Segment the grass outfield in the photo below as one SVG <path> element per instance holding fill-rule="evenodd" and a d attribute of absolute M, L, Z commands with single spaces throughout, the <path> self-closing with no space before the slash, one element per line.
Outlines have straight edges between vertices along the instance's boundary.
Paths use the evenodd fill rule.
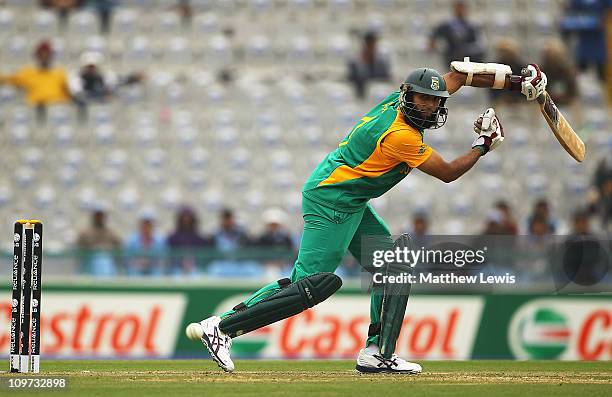
<path fill-rule="evenodd" d="M 236 363 L 237 371 L 226 375 L 210 361 L 196 360 L 126 361 L 42 361 L 42 375 L 69 377 L 68 391 L 35 392 L 36 396 L 50 395 L 55 396 L 168 396 L 172 397 L 195 396 L 302 396 L 380 396 L 382 391 L 386 397 L 399 396 L 521 396 L 589 396 L 612 396 L 612 362 L 576 362 L 452 361 L 423 361 L 424 374 L 418 375 L 364 375 L 354 372 L 354 361 L 240 361 Z M 23 375 L 0 373 L 0 395 L 7 395 L 7 378 Z"/>

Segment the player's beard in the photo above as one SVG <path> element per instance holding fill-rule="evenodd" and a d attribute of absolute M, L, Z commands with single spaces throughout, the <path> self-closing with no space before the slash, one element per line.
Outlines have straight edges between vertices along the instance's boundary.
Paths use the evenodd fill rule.
<path fill-rule="evenodd" d="M 447 116 L 447 108 L 440 106 L 428 116 L 424 115 L 424 113 L 418 109 L 415 103 L 406 101 L 402 103 L 401 110 L 407 123 L 418 129 L 436 129 L 441 127 L 445 124 Z"/>
<path fill-rule="evenodd" d="M 445 106 L 446 98 L 441 98 L 441 102 L 434 112 L 429 116 L 425 116 L 417 107 L 416 103 L 412 101 L 413 97 L 413 92 L 402 91 L 400 95 L 399 106 L 404 116 L 405 121 L 410 125 L 420 130 L 429 129 L 436 129 L 442 127 L 445 123 L 447 118 L 448 110 Z"/>

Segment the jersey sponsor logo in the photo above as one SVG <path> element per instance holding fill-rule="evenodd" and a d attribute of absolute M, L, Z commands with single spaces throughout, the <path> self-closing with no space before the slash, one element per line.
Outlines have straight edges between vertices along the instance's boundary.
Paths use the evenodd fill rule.
<path fill-rule="evenodd" d="M 431 87 L 432 89 L 437 91 L 440 88 L 439 79 L 437 76 L 432 76 L 431 79 Z"/>

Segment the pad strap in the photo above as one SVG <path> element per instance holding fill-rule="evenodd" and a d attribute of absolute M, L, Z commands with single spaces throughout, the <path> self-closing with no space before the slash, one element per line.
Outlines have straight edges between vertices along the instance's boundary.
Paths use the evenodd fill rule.
<path fill-rule="evenodd" d="M 494 83 L 492 87 L 494 89 L 502 89 L 504 88 L 506 75 L 507 74 L 505 70 L 501 69 L 497 69 L 495 73 L 495 79 Z"/>
<path fill-rule="evenodd" d="M 341 287 L 342 283 L 339 277 L 332 273 L 316 273 L 292 283 L 287 283 L 288 279 L 278 280 L 279 289 L 271 295 L 249 306 L 243 302 L 234 308 L 235 312 L 222 319 L 219 326 L 222 331 L 233 338 L 295 315 L 327 299 Z"/>
<path fill-rule="evenodd" d="M 277 281 L 279 285 L 281 288 L 285 288 L 289 286 L 291 284 L 291 280 L 288 278 L 284 278 Z"/>
<path fill-rule="evenodd" d="M 381 323 L 379 322 L 371 324 L 370 325 L 368 331 L 368 337 L 375 336 L 379 335 L 380 333 L 381 327 Z"/>
<path fill-rule="evenodd" d="M 473 67 L 473 63 L 472 63 L 469 61 L 469 57 L 465 57 L 464 60 L 465 65 L 466 64 L 467 72 L 466 85 L 470 87 L 472 82 L 474 69 Z"/>

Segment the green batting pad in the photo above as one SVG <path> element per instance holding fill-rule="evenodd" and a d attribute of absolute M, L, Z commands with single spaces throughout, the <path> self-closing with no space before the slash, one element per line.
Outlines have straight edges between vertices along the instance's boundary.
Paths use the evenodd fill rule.
<path fill-rule="evenodd" d="M 222 331 L 231 337 L 236 337 L 300 313 L 327 299 L 341 287 L 342 283 L 341 279 L 333 273 L 322 272 L 307 276 L 293 283 L 288 284 L 277 292 L 249 307 L 243 304 L 236 307 L 234 313 L 226 317 L 221 321 L 219 326 Z"/>

